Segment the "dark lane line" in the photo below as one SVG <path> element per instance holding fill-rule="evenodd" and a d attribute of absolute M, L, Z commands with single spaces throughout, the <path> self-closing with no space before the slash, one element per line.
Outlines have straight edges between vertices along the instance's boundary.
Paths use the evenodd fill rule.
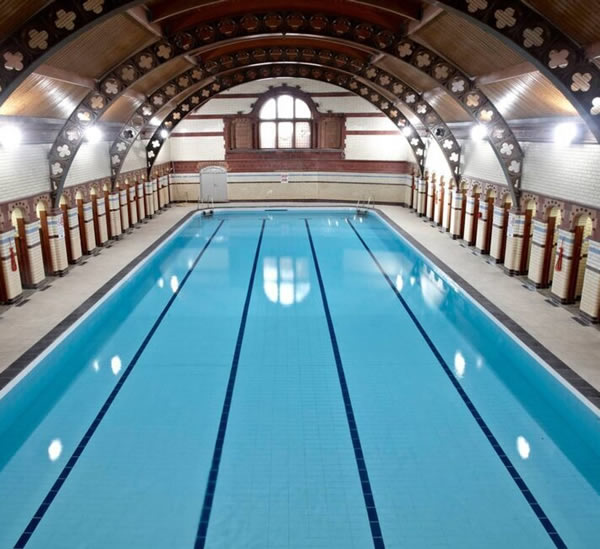
<path fill-rule="evenodd" d="M 226 392 L 214 450 L 199 523 L 194 548 L 200 549 L 205 547 L 207 533 L 218 477 L 219 470 L 228 421 L 241 351 L 252 293 L 266 220 L 263 219 L 260 234 L 257 245 L 239 330 Z"/>
<path fill-rule="evenodd" d="M 451 369 L 421 324 L 376 257 L 352 223 L 348 218 L 347 223 L 352 229 L 401 303 L 433 353 L 455 389 L 465 404 L 513 480 L 525 498 L 534 513 L 556 547 L 561 549 L 567 546 L 518 472 L 481 416 L 469 397 L 456 378 L 452 373 Z"/>
<path fill-rule="evenodd" d="M 15 549 L 20 549 L 24 548 L 62 487 L 101 422 L 111 406 L 156 331 L 206 250 L 223 224 L 225 220 L 222 220 L 205 244 L 184 276 L 178 288 L 173 294 L 153 325 L 125 370 L 92 423 L 88 429 L 38 509 L 15 545 Z"/>
<path fill-rule="evenodd" d="M 367 511 L 374 547 L 378 549 L 384 549 L 385 546 L 369 478 L 355 418 L 336 336 L 329 308 L 322 277 L 308 221 L 305 220 L 307 232 L 317 276 L 325 314 L 334 355 L 338 377 L 343 398 L 345 411 L 349 428 L 364 499 Z"/>

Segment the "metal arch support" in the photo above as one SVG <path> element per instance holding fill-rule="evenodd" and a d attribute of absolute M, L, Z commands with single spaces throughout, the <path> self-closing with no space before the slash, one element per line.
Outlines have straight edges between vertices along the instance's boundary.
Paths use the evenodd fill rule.
<path fill-rule="evenodd" d="M 154 69 L 184 53 L 178 47 L 165 40 L 159 40 L 135 54 L 125 61 L 121 63 L 102 78 L 94 90 L 90 91 L 87 95 L 73 111 L 58 134 L 49 152 L 49 162 L 51 190 L 54 206 L 58 207 L 61 194 L 72 163 L 84 139 L 86 129 L 94 125 L 102 115 L 131 85 Z M 204 73 L 199 69 L 193 69 L 178 78 L 201 80 Z M 168 96 L 154 95 L 152 99 L 152 109 L 157 110 L 168 100 Z M 177 91 L 177 78 L 174 85 L 173 96 Z"/>
<path fill-rule="evenodd" d="M 418 117 L 440 146 L 448 164 L 450 171 L 455 177 L 459 177 L 460 161 L 460 145 L 450 130 L 430 104 L 423 100 L 418 92 L 405 83 L 383 70 L 372 68 L 359 58 L 355 58 L 327 49 L 272 48 L 267 50 L 258 48 L 235 51 L 198 67 L 203 68 L 207 74 L 218 76 L 223 67 L 229 69 L 267 62 L 296 62 L 301 61 L 325 67 L 333 66 L 363 77 L 386 90 L 396 99 L 401 99 L 411 111 Z M 174 83 L 173 80 L 180 80 L 180 76 L 157 89 L 143 105 L 138 108 L 119 133 L 119 137 L 112 145 L 110 151 L 113 186 L 119 176 L 126 156 L 138 136 L 150 120 L 153 110 L 153 99 L 157 94 L 171 96 L 168 89 L 174 85 L 182 88 L 180 81 Z M 196 85 L 195 79 L 188 79 L 189 86 Z M 402 98 L 396 97 L 402 93 Z"/>
<path fill-rule="evenodd" d="M 296 77 L 322 81 L 336 85 L 357 93 L 350 84 L 355 81 L 353 76 L 334 68 L 324 68 L 307 64 L 292 64 L 282 63 L 234 70 L 215 78 L 213 82 L 202 87 L 181 101 L 168 115 L 150 139 L 146 147 L 147 159 L 147 169 L 149 175 L 161 149 L 167 138 L 161 136 L 162 130 L 172 131 L 183 119 L 200 106 L 222 91 L 247 82 L 264 79 L 282 77 Z M 399 127 L 412 127 L 409 122 L 394 105 L 377 91 L 365 84 L 358 84 L 358 94 L 363 97 L 384 113 Z M 412 138 L 407 140 L 415 156 L 419 170 L 423 173 L 425 145 L 414 128 Z M 366 89 L 365 94 L 361 93 L 361 88 Z"/>
<path fill-rule="evenodd" d="M 46 59 L 71 40 L 113 15 L 142 3 L 144 0 L 62 0 L 58 2 L 53 2 L 32 17 L 10 36 L 0 44 L 0 106 L 4 103 L 15 89 Z"/>
<path fill-rule="evenodd" d="M 289 33 L 330 37 L 353 44 L 361 44 L 374 50 L 394 56 L 434 79 L 461 104 L 474 121 L 487 127 L 489 141 L 500 163 L 515 205 L 519 205 L 521 178 L 524 155 L 519 143 L 511 129 L 494 105 L 458 67 L 426 47 L 399 34 L 364 21 L 321 14 L 305 14 L 294 12 L 272 12 L 267 14 L 248 14 L 241 16 L 222 18 L 176 33 L 173 39 L 177 42 L 196 42 L 204 46 L 242 37 L 278 35 Z"/>
<path fill-rule="evenodd" d="M 567 98 L 583 118 L 596 139 L 600 142 L 600 69 L 589 60 L 583 48 L 544 17 L 530 8 L 522 0 L 444 0 L 430 2 L 471 21 L 498 37 L 505 43 L 529 59 Z"/>

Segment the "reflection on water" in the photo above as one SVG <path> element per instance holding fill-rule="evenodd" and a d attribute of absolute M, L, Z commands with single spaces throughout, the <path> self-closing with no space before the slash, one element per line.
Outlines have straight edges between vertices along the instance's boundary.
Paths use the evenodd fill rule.
<path fill-rule="evenodd" d="M 443 281 L 433 270 L 429 269 L 424 265 L 421 270 L 420 281 L 421 292 L 425 303 L 432 309 L 439 309 L 443 302 L 447 294 L 448 290 Z"/>
<path fill-rule="evenodd" d="M 398 292 L 401 292 L 403 288 L 404 284 L 401 274 L 398 274 L 396 277 L 396 288 Z"/>
<path fill-rule="evenodd" d="M 111 369 L 114 375 L 116 375 L 120 372 L 122 367 L 122 363 L 120 357 L 118 356 L 113 356 L 111 360 Z"/>
<path fill-rule="evenodd" d="M 307 258 L 294 258 L 285 256 L 283 257 L 265 257 L 263 261 L 263 286 L 266 297 L 273 303 L 279 303 L 284 306 L 289 306 L 303 301 L 310 292 L 310 284 L 308 274 L 308 267 L 309 263 Z"/>
<path fill-rule="evenodd" d="M 97 372 L 98 372 L 100 368 L 100 364 L 99 364 L 98 360 L 95 360 L 92 365 L 94 371 Z"/>
<path fill-rule="evenodd" d="M 160 277 L 157 282 L 158 287 L 162 289 L 164 286 L 164 279 L 161 277 Z"/>
<path fill-rule="evenodd" d="M 170 286 L 173 293 L 176 293 L 179 287 L 179 281 L 177 276 L 173 275 L 170 279 Z"/>
<path fill-rule="evenodd" d="M 466 368 L 466 363 L 465 359 L 463 355 L 460 351 L 456 351 L 454 359 L 454 369 L 457 376 L 460 380 L 464 377 Z"/>
<path fill-rule="evenodd" d="M 517 446 L 517 450 L 521 458 L 525 460 L 529 458 L 531 449 L 530 450 L 530 445 L 528 441 L 522 436 L 518 436 L 516 442 Z"/>
<path fill-rule="evenodd" d="M 55 439 L 51 441 L 51 442 L 48 448 L 48 454 L 50 461 L 56 461 L 60 456 L 62 452 L 63 448 L 62 443 L 60 439 Z"/>

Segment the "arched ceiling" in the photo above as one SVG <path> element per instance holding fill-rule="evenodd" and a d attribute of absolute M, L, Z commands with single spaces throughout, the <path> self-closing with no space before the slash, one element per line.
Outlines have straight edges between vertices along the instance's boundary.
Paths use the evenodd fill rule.
<path fill-rule="evenodd" d="M 359 61 L 412 87 L 448 124 L 472 121 L 482 114 L 450 86 L 452 79 L 467 78 L 465 93 L 477 92 L 498 120 L 579 117 L 596 137 L 600 139 L 600 0 L 331 0 L 325 3 L 320 0 L 156 0 L 136 1 L 108 0 L 3 0 L 0 24 L 0 115 L 63 120 L 62 132 L 67 130 L 78 110 L 95 96 L 105 97 L 102 109 L 91 110 L 92 120 L 112 124 L 120 130 L 156 92 L 181 76 L 199 69 L 198 81 L 227 69 L 226 62 L 244 51 L 266 50 L 271 58 L 278 51 L 327 51 Z M 520 161 L 519 155 L 504 162 L 508 181 L 518 190 L 520 173 L 508 173 L 512 160 Z M 497 154 L 508 138 L 519 149 L 506 123 L 497 144 Z M 128 83 L 123 77 L 126 60 L 130 60 L 134 74 Z M 105 86 L 112 76 L 117 77 L 114 99 Z M 306 59 L 284 57 L 285 63 L 306 63 Z M 419 56 L 425 53 L 435 62 L 430 67 Z M 139 61 L 144 52 L 151 52 L 149 64 Z M 167 116 L 169 108 L 154 111 L 153 116 Z M 253 19 L 259 17 L 262 25 L 253 30 Z M 243 66 L 237 59 L 230 68 Z M 322 31 L 319 22 L 328 26 Z"/>

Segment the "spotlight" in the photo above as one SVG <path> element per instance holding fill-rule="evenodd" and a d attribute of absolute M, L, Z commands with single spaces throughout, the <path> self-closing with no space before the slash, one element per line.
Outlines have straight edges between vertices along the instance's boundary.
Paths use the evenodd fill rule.
<path fill-rule="evenodd" d="M 149 124 L 155 126 L 161 125 L 160 124 L 160 120 L 156 117 L 152 117 L 150 120 Z"/>
<path fill-rule="evenodd" d="M 573 123 L 562 123 L 557 125 L 554 130 L 554 139 L 555 143 L 559 145 L 566 146 L 570 145 L 577 135 L 577 126 Z"/>
<path fill-rule="evenodd" d="M 487 129 L 483 126 L 478 124 L 474 126 L 471 130 L 471 139 L 475 141 L 481 141 L 486 138 L 488 134 Z"/>
<path fill-rule="evenodd" d="M 8 125 L 0 127 L 0 143 L 4 148 L 11 149 L 15 148 L 21 143 L 22 139 L 22 133 L 19 127 L 12 125 Z"/>
<path fill-rule="evenodd" d="M 162 129 L 160 132 L 160 137 L 164 139 L 165 139 L 169 136 L 169 132 L 165 129 Z"/>
<path fill-rule="evenodd" d="M 89 143 L 98 143 L 102 139 L 103 135 L 101 130 L 95 126 L 92 126 L 86 129 L 84 134 L 86 139 Z"/>
<path fill-rule="evenodd" d="M 411 136 L 413 132 L 413 128 L 409 126 L 407 126 L 402 129 L 402 132 L 406 138 Z"/>

